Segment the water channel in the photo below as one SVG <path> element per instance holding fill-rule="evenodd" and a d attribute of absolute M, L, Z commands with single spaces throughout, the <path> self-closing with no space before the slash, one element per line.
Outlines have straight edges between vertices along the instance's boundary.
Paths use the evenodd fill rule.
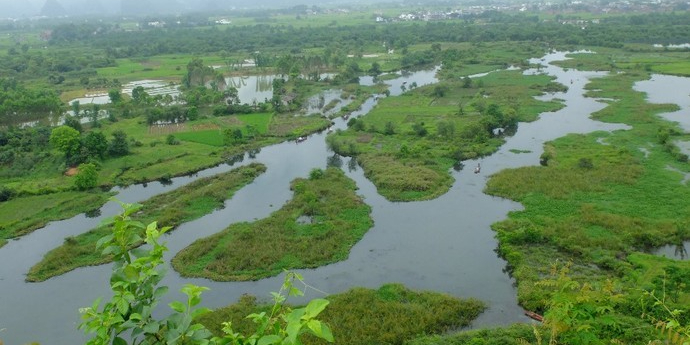
<path fill-rule="evenodd" d="M 375 225 L 352 249 L 348 260 L 319 268 L 299 271 L 309 284 L 327 293 L 339 293 L 355 286 L 376 288 L 387 282 L 400 282 L 412 288 L 446 292 L 459 297 L 473 297 L 485 301 L 490 307 L 472 326 L 504 325 L 527 320 L 517 302 L 513 279 L 505 272 L 506 262 L 495 255 L 496 241 L 489 225 L 505 218 L 508 212 L 522 208 L 517 203 L 483 194 L 482 190 L 490 175 L 504 169 L 538 164 L 544 142 L 572 133 L 626 129 L 621 125 L 599 123 L 588 118 L 590 113 L 604 108 L 605 104 L 583 96 L 585 86 L 590 78 L 602 77 L 605 73 L 565 70 L 549 63 L 565 59 L 565 53 L 554 53 L 531 62 L 548 64 L 539 71 L 529 70 L 524 73 L 549 73 L 570 90 L 543 97 L 563 99 L 566 106 L 557 112 L 544 113 L 535 123 L 520 123 L 518 131 L 492 156 L 465 162 L 466 166 L 482 165 L 481 174 L 474 174 L 471 168 L 452 172 L 456 182 L 448 193 L 435 200 L 409 203 L 389 202 L 378 194 L 375 187 L 354 164 L 347 164 L 348 158 L 343 158 L 343 169 L 357 184 L 360 193 L 371 207 Z M 110 265 L 83 268 L 41 283 L 24 283 L 24 274 L 49 250 L 61 244 L 65 237 L 81 233 L 96 226 L 102 218 L 118 213 L 120 207 L 109 202 L 101 209 L 102 217 L 88 218 L 83 215 L 50 224 L 45 228 L 9 243 L 0 250 L 0 336 L 7 344 L 22 344 L 33 341 L 43 344 L 71 345 L 83 342 L 85 338 L 76 328 L 79 322 L 78 308 L 90 305 L 97 297 L 109 296 Z M 226 201 L 224 208 L 197 220 L 184 224 L 165 238 L 170 248 L 166 260 L 196 239 L 218 232 L 231 223 L 254 220 L 266 217 L 290 199 L 289 182 L 298 177 L 306 177 L 312 168 L 325 168 L 329 157 L 334 155 L 325 148 L 325 133 L 311 135 L 303 143 L 288 142 L 265 148 L 253 158 L 247 156 L 235 166 L 258 160 L 269 169 L 253 183 L 238 191 L 233 199 Z M 280 287 L 282 276 L 251 282 L 225 283 L 182 278 L 170 268 L 163 284 L 171 287 L 169 295 L 161 305 L 183 296 L 176 291 L 186 282 L 210 287 L 203 297 L 203 306 L 218 307 L 233 303 L 245 292 L 264 298 Z M 233 166 L 222 165 L 188 177 L 175 178 L 170 186 L 152 183 L 117 190 L 119 199 L 128 202 L 142 201 L 156 194 L 176 188 L 197 178 L 231 170 Z M 410 73 L 390 82 L 392 94 L 399 94 L 404 81 L 416 82 L 419 86 L 434 82 L 435 70 Z M 377 100 L 371 97 L 353 116 L 363 116 L 376 105 Z M 321 293 L 308 290 L 305 298 L 322 297 Z M 336 120 L 335 128 L 346 128 L 344 120 Z"/>

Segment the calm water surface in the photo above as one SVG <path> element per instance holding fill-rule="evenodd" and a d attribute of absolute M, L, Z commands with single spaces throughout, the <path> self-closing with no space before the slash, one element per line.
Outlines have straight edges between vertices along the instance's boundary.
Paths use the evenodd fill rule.
<path fill-rule="evenodd" d="M 543 143 L 569 133 L 583 133 L 600 130 L 611 131 L 626 127 L 591 121 L 588 115 L 606 106 L 594 99 L 582 97 L 583 88 L 589 79 L 605 75 L 593 72 L 566 71 L 556 66 L 548 65 L 539 72 L 556 76 L 558 82 L 569 86 L 568 92 L 545 96 L 565 100 L 566 107 L 560 111 L 542 114 L 540 119 L 532 123 L 520 123 L 519 129 L 496 154 L 482 159 L 464 162 L 469 168 L 481 162 L 481 174 L 474 174 L 471 168 L 452 173 L 456 182 L 448 193 L 432 201 L 404 203 L 390 202 L 381 197 L 356 165 L 348 164 L 349 158 L 343 158 L 343 169 L 358 184 L 359 192 L 372 207 L 375 226 L 353 247 L 347 260 L 316 269 L 300 271 L 310 285 L 328 293 L 338 293 L 355 286 L 376 288 L 385 283 L 400 282 L 412 288 L 446 292 L 461 297 L 474 297 L 486 302 L 490 307 L 473 326 L 504 325 L 527 320 L 517 303 L 514 282 L 505 272 L 506 262 L 495 255 L 496 241 L 489 225 L 505 218 L 508 212 L 521 209 L 520 204 L 481 193 L 489 176 L 503 169 L 538 164 Z M 0 250 L 0 330 L 0 337 L 7 344 L 21 344 L 32 341 L 48 344 L 74 344 L 83 342 L 84 336 L 75 328 L 79 322 L 78 308 L 90 305 L 96 298 L 109 296 L 108 281 L 111 265 L 82 268 L 42 283 L 24 283 L 24 274 L 49 250 L 61 244 L 64 238 L 84 232 L 96 226 L 103 217 L 118 213 L 120 207 L 110 202 L 103 207 L 101 218 L 87 218 L 82 215 L 63 221 L 51 223 L 45 228 L 10 243 Z M 314 134 L 300 144 L 289 142 L 265 148 L 252 159 L 246 157 L 236 165 L 257 161 L 267 165 L 268 170 L 254 182 L 236 193 L 235 197 L 225 203 L 225 208 L 181 226 L 165 238 L 170 248 L 166 260 L 198 238 L 211 235 L 236 222 L 251 221 L 269 216 L 291 198 L 289 182 L 298 177 L 306 177 L 312 168 L 326 168 L 328 158 L 334 155 L 325 148 L 325 134 Z M 210 287 L 204 295 L 203 304 L 208 307 L 219 307 L 234 302 L 245 292 L 262 297 L 280 288 L 281 276 L 253 282 L 222 283 L 201 279 L 183 279 L 171 269 L 162 284 L 170 286 L 172 291 L 162 305 L 173 299 L 183 299 L 177 291 L 186 282 Z M 152 196 L 178 187 L 195 179 L 233 169 L 228 165 L 221 165 L 190 177 L 174 178 L 172 186 L 150 183 L 145 187 L 139 185 L 119 190 L 118 198 L 126 202 L 142 201 Z M 386 83 L 391 84 L 391 95 L 400 93 L 403 82 L 416 82 L 419 86 L 435 82 L 433 70 L 412 73 Z M 354 116 L 366 114 L 377 102 L 371 97 Z M 543 63 L 565 59 L 565 53 L 554 53 L 545 57 Z M 321 297 L 318 292 L 308 290 L 306 298 Z M 344 120 L 336 120 L 335 128 L 345 128 Z M 530 153 L 514 154 L 510 149 L 525 150 Z"/>

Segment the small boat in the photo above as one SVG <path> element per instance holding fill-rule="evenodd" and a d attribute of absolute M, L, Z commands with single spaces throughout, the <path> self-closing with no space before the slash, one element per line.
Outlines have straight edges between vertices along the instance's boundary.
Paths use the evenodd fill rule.
<path fill-rule="evenodd" d="M 481 167 L 480 168 L 480 163 L 478 163 L 474 170 L 475 175 L 476 174 L 480 173 Z"/>
<path fill-rule="evenodd" d="M 524 310 L 524 314 L 534 320 L 541 322 L 543 322 L 543 316 L 536 313 L 528 310 Z"/>
<path fill-rule="evenodd" d="M 298 143 L 300 143 L 306 140 L 306 138 L 307 137 L 301 136 L 297 138 L 296 141 Z"/>

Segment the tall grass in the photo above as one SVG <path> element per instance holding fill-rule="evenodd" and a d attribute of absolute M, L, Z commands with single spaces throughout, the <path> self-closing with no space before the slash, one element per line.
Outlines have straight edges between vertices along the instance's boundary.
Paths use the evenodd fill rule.
<path fill-rule="evenodd" d="M 322 174 L 315 174 L 309 179 L 298 179 L 292 182 L 291 187 L 294 191 L 293 199 L 269 217 L 252 223 L 236 223 L 217 234 L 197 241 L 177 254 L 172 261 L 173 267 L 184 276 L 203 277 L 220 281 L 236 281 L 253 280 L 276 275 L 287 269 L 318 267 L 330 263 L 346 259 L 350 249 L 372 225 L 370 215 L 371 209 L 357 196 L 355 183 L 346 177 L 343 172 L 335 168 L 329 168 Z"/>
<path fill-rule="evenodd" d="M 48 222 L 58 220 L 70 218 L 78 214 L 100 208 L 107 200 L 110 194 L 97 192 L 78 192 L 74 191 L 32 196 L 20 197 L 0 203 L 0 240 L 13 238 L 24 235 L 45 226 Z"/>
<path fill-rule="evenodd" d="M 690 236 L 685 230 L 690 222 L 690 187 L 682 183 L 684 173 L 690 172 L 688 162 L 679 162 L 677 157 L 658 137 L 659 130 L 673 126 L 657 116 L 660 112 L 674 109 L 675 105 L 655 105 L 646 103 L 643 94 L 632 90 L 633 83 L 648 78 L 647 72 L 634 69 L 625 73 L 617 73 L 595 80 L 588 86 L 591 96 L 613 99 L 607 107 L 592 116 L 602 121 L 624 123 L 633 126 L 631 130 L 614 132 L 610 134 L 569 135 L 546 144 L 545 152 L 551 156 L 546 166 L 505 170 L 491 177 L 485 192 L 519 201 L 526 207 L 523 211 L 512 212 L 508 219 L 494 225 L 499 241 L 499 253 L 507 259 L 518 284 L 518 297 L 521 304 L 530 309 L 541 310 L 548 297 L 535 283 L 540 280 L 554 260 L 574 262 L 572 276 L 579 281 L 594 285 L 611 279 L 619 284 L 626 298 L 614 308 L 620 324 L 630 323 L 615 329 L 602 330 L 602 336 L 632 342 L 650 338 L 652 327 L 636 318 L 629 320 L 626 315 L 640 313 L 641 288 L 653 286 L 652 281 L 659 278 L 661 272 L 673 265 L 671 260 L 654 260 L 636 253 L 650 250 L 668 243 L 676 243 Z M 573 66 L 602 66 L 609 58 L 583 55 L 567 62 Z M 686 301 L 690 294 L 685 290 L 679 298 Z M 680 136 L 680 131 L 671 131 L 671 136 Z M 606 146 L 598 140 L 606 136 Z"/>
<path fill-rule="evenodd" d="M 542 102 L 534 99 L 552 80 L 545 76 L 526 76 L 518 71 L 499 71 L 474 81 L 469 88 L 454 76 L 438 84 L 413 89 L 400 96 L 384 98 L 365 116 L 355 121 L 348 130 L 336 132 L 327 139 L 331 149 L 343 155 L 356 156 L 366 175 L 376 186 L 380 194 L 390 200 L 401 201 L 425 200 L 438 197 L 448 191 L 453 182 L 449 171 L 458 161 L 491 154 L 504 142 L 502 138 L 493 136 L 486 123 L 488 117 L 477 103 L 486 105 L 496 104 L 505 116 L 512 116 L 522 121 L 533 121 L 540 112 L 559 109 L 563 105 L 556 102 Z M 443 76 L 453 76 L 453 67 L 444 66 Z"/>
<path fill-rule="evenodd" d="M 133 217 L 145 224 L 155 221 L 162 226 L 176 227 L 183 223 L 199 218 L 222 206 L 225 200 L 231 198 L 235 191 L 250 183 L 259 175 L 265 171 L 266 166 L 256 163 L 238 168 L 226 173 L 200 179 L 170 192 L 153 197 L 144 202 L 142 210 Z M 56 248 L 47 253 L 40 262 L 33 266 L 27 275 L 27 281 L 42 281 L 83 266 L 102 264 L 110 261 L 110 257 L 103 257 L 96 249 L 96 242 L 109 233 L 110 229 L 106 227 L 100 227 L 77 236 L 67 238 L 62 246 Z"/>
<path fill-rule="evenodd" d="M 319 316 L 320 320 L 328 324 L 332 330 L 337 344 L 383 344 L 400 345 L 422 335 L 441 334 L 449 330 L 466 326 L 484 310 L 485 306 L 482 302 L 472 299 L 461 299 L 440 293 L 423 291 L 419 292 L 410 290 L 399 284 L 387 284 L 376 290 L 361 288 L 355 288 L 340 294 L 328 296 L 330 304 Z M 216 334 L 222 334 L 221 323 L 230 320 L 235 331 L 250 333 L 257 326 L 243 316 L 256 312 L 267 311 L 270 307 L 259 302 L 253 296 L 243 296 L 239 303 L 215 311 L 202 317 L 200 322 Z M 310 336 L 304 339 L 305 344 L 326 344 Z"/>

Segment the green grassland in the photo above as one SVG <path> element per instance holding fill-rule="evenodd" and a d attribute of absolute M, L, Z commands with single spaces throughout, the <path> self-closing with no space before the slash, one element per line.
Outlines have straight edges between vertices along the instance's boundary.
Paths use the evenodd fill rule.
<path fill-rule="evenodd" d="M 492 103 L 497 105 L 505 115 L 523 121 L 533 121 L 540 112 L 555 110 L 563 106 L 556 102 L 539 102 L 532 97 L 538 95 L 552 82 L 547 76 L 525 76 L 519 71 L 499 71 L 475 80 L 470 86 L 464 86 L 461 80 L 452 79 L 435 85 L 416 88 L 400 96 L 382 99 L 374 110 L 364 117 L 355 121 L 347 131 L 340 131 L 328 138 L 329 145 L 337 152 L 345 155 L 356 156 L 365 171 L 366 176 L 375 183 L 380 193 L 390 200 L 403 201 L 430 199 L 444 194 L 453 182 L 448 170 L 460 160 L 489 154 L 495 151 L 504 141 L 499 137 L 493 137 L 483 124 L 488 115 L 483 115 L 480 111 Z M 444 90 L 440 95 L 438 87 Z M 420 131 L 427 131 L 421 136 Z"/>
<path fill-rule="evenodd" d="M 265 166 L 257 163 L 253 163 L 247 166 L 237 168 L 229 172 L 205 178 L 200 179 L 177 189 L 151 198 L 143 203 L 143 209 L 132 218 L 145 224 L 155 221 L 162 226 L 169 226 L 174 228 L 184 223 L 201 217 L 223 206 L 224 201 L 231 198 L 236 191 L 250 183 L 259 175 L 265 171 Z M 47 253 L 41 261 L 32 267 L 27 276 L 27 281 L 42 281 L 80 267 L 105 263 L 110 261 L 109 257 L 102 256 L 96 248 L 97 241 L 109 233 L 109 227 L 103 226 L 92 230 L 78 236 L 67 238 L 62 246 L 56 248 Z"/>
<path fill-rule="evenodd" d="M 686 136 L 656 114 L 677 109 L 675 105 L 646 104 L 644 94 L 631 90 L 634 83 L 648 78 L 648 73 L 631 65 L 625 65 L 625 71 L 594 80 L 588 86 L 590 96 L 613 99 L 605 109 L 593 114 L 593 118 L 608 122 L 625 123 L 632 126 L 631 130 L 583 135 L 569 135 L 546 144 L 547 165 L 507 170 L 495 174 L 488 182 L 486 193 L 522 202 L 526 209 L 511 213 L 508 219 L 493 225 L 500 242 L 499 252 L 507 259 L 518 282 L 518 300 L 528 309 L 547 310 L 545 294 L 550 294 L 538 282 L 546 275 L 555 261 L 573 262 L 571 274 L 574 279 L 592 286 L 602 286 L 611 278 L 625 298 L 615 304 L 613 313 L 619 320 L 619 329 L 600 336 L 632 340 L 638 335 L 634 330 L 645 333 L 648 340 L 650 326 L 636 325 L 641 321 L 627 320 L 623 315 L 642 315 L 643 289 L 662 291 L 662 273 L 686 269 L 686 264 L 639 254 L 665 244 L 676 243 L 690 238 L 687 227 L 690 222 L 690 187 L 682 183 L 684 173 L 690 172 L 686 156 L 679 154 L 672 141 Z M 596 54 L 578 54 L 566 65 L 597 69 L 604 66 L 609 57 Z M 688 291 L 679 288 L 677 301 L 666 301 L 673 307 L 687 307 Z M 645 52 L 642 56 L 630 56 L 630 62 L 650 58 Z M 664 318 L 663 313 L 657 309 L 657 318 Z"/>
<path fill-rule="evenodd" d="M 371 209 L 355 194 L 356 188 L 354 182 L 346 177 L 343 172 L 335 168 L 329 168 L 324 171 L 314 169 L 309 179 L 297 179 L 290 185 L 294 193 L 293 199 L 269 217 L 252 223 L 238 223 L 217 234 L 197 241 L 177 254 L 172 261 L 173 267 L 184 276 L 203 277 L 220 281 L 237 281 L 254 280 L 276 275 L 285 270 L 301 268 L 311 268 L 346 259 L 352 246 L 359 241 L 372 225 L 370 215 Z"/>
<path fill-rule="evenodd" d="M 202 56 L 178 54 L 172 55 L 163 55 L 144 58 L 136 58 L 120 59 L 116 60 L 116 67 L 109 67 L 99 68 L 97 71 L 98 76 L 113 79 L 117 79 L 121 82 L 126 82 L 147 79 L 159 79 L 179 82 L 187 72 L 187 64 L 192 60 L 196 58 L 201 58 L 208 66 L 221 66 L 226 67 L 227 60 L 217 55 L 210 55 Z"/>
<path fill-rule="evenodd" d="M 400 345 L 421 335 L 442 334 L 446 331 L 466 326 L 486 308 L 482 302 L 472 299 L 461 299 L 440 293 L 423 291 L 419 292 L 410 290 L 399 284 L 387 284 L 376 290 L 361 288 L 355 288 L 340 294 L 331 295 L 326 298 L 331 304 L 319 315 L 319 319 L 329 325 L 338 344 L 391 344 Z M 251 334 L 258 326 L 244 316 L 263 311 L 270 312 L 271 306 L 258 302 L 255 297 L 246 295 L 237 303 L 202 316 L 200 322 L 215 334 L 222 335 L 221 323 L 231 321 L 234 330 L 244 334 Z M 302 339 L 305 344 L 328 344 L 312 337 Z"/>
<path fill-rule="evenodd" d="M 21 197 L 8 202 L 0 202 L 0 248 L 9 239 L 24 235 L 32 231 L 45 226 L 48 222 L 58 220 L 70 218 L 78 214 L 97 209 L 106 202 L 110 194 L 106 193 L 69 191 L 40 195 Z"/>
<path fill-rule="evenodd" d="M 650 46 L 640 47 L 633 46 L 628 49 L 598 48 L 596 54 L 586 53 L 571 54 L 575 59 L 562 61 L 555 63 L 561 66 L 580 69 L 601 70 L 615 70 L 617 69 L 635 71 L 644 70 L 648 72 L 685 76 L 690 76 L 690 63 L 687 59 L 688 52 L 670 50 L 654 49 Z"/>

